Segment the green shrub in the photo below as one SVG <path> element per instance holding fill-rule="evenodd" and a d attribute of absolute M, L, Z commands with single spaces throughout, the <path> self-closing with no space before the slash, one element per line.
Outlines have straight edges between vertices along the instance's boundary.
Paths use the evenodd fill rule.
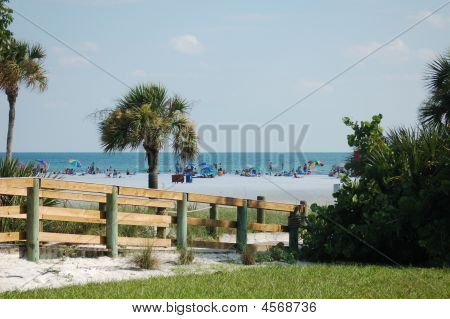
<path fill-rule="evenodd" d="M 194 260 L 195 257 L 194 254 L 193 250 L 189 249 L 180 249 L 179 252 L 179 264 L 183 265 L 187 265 L 191 264 Z"/>
<path fill-rule="evenodd" d="M 284 245 L 282 246 L 278 244 L 278 245 L 275 246 L 270 248 L 269 253 L 270 258 L 264 257 L 268 260 L 265 261 L 279 261 L 289 263 L 294 263 L 296 262 L 298 258 L 297 258 L 296 254 L 295 254 L 287 248 L 280 248 L 285 246 Z"/>
<path fill-rule="evenodd" d="M 274 261 L 281 261 L 283 257 L 284 253 L 284 249 L 277 246 L 273 246 L 275 247 L 271 247 L 269 251 L 271 256 Z"/>
<path fill-rule="evenodd" d="M 260 263 L 267 262 L 272 262 L 274 261 L 270 253 L 262 252 L 264 253 L 260 253 L 256 254 L 256 262 Z"/>
<path fill-rule="evenodd" d="M 160 264 L 158 259 L 153 255 L 153 247 L 151 246 L 147 246 L 144 250 L 140 252 L 135 256 L 134 255 L 133 262 L 140 268 L 150 270 L 154 270 L 159 269 Z"/>
<path fill-rule="evenodd" d="M 354 129 L 354 133 L 348 136 L 349 145 L 358 149 L 360 153 L 360 161 L 350 161 L 346 166 L 350 171 L 357 172 L 360 177 L 352 178 L 347 174 L 342 177 L 342 188 L 333 196 L 337 199 L 334 205 L 323 207 L 312 205 L 302 235 L 304 241 L 301 253 L 304 258 L 316 261 L 330 261 L 341 260 L 378 263 L 392 263 L 426 265 L 450 265 L 450 147 L 449 129 L 442 127 L 422 127 L 415 129 L 400 128 L 391 131 L 383 137 L 380 125 L 381 115 L 373 117 L 372 122 L 354 123 L 345 118 L 345 123 Z"/>

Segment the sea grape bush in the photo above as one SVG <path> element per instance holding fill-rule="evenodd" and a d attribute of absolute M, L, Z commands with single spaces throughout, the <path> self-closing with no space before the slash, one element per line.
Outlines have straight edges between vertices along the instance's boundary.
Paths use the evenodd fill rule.
<path fill-rule="evenodd" d="M 450 136 L 448 127 L 440 126 L 425 126 L 414 129 L 400 128 L 389 131 L 385 136 L 380 125 L 382 116 L 378 115 L 373 117 L 371 122 L 353 122 L 346 117 L 343 122 L 354 130 L 348 137 L 348 144 L 358 149 L 360 154 L 359 161 L 349 160 L 346 167 L 351 171 L 358 172 L 359 177 L 343 176 L 341 189 L 333 195 L 336 199 L 335 204 L 324 207 L 312 205 L 303 233 L 304 245 L 301 252 L 303 257 L 310 260 L 327 261 L 342 260 L 364 262 L 430 265 L 450 265 Z"/>

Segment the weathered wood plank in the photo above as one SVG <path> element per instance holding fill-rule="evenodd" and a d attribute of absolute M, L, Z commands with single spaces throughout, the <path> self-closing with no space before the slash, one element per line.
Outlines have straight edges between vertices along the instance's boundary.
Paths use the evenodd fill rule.
<path fill-rule="evenodd" d="M 104 212 L 94 210 L 80 209 L 67 208 L 59 207 L 51 207 L 41 206 L 41 211 L 40 218 L 45 220 L 62 221 L 70 222 L 91 223 L 104 224 L 106 223 L 105 214 Z"/>
<path fill-rule="evenodd" d="M 5 186 L 10 187 L 23 188 L 32 187 L 33 185 L 33 178 L 29 177 L 25 177 L 23 178 L 0 178 L 0 187 L 4 187 Z"/>
<path fill-rule="evenodd" d="M 173 200 L 182 200 L 183 196 L 183 192 L 177 192 L 160 190 L 152 189 L 139 188 L 127 187 L 120 187 L 119 190 L 119 195 L 124 195 L 140 197 L 153 198 Z"/>
<path fill-rule="evenodd" d="M 235 247 L 235 243 L 214 242 L 203 241 L 190 241 L 189 244 L 189 246 L 193 247 L 202 248 L 221 249 L 234 249 Z"/>
<path fill-rule="evenodd" d="M 0 186 L 0 194 L 5 195 L 25 196 L 27 196 L 27 189 L 25 188 L 18 188 L 7 186 Z"/>
<path fill-rule="evenodd" d="M 134 213 L 127 213 L 119 212 L 118 217 L 118 224 L 129 225 L 150 226 L 165 227 L 169 227 L 171 222 L 171 216 L 155 215 L 144 214 Z"/>
<path fill-rule="evenodd" d="M 256 223 L 252 223 L 247 225 L 247 229 L 250 230 L 260 231 L 265 232 L 282 232 L 282 225 L 276 224 L 264 224 Z"/>
<path fill-rule="evenodd" d="M 228 250 L 230 249 L 234 249 L 236 244 L 234 243 L 215 242 L 201 241 L 191 241 L 188 246 L 200 248 L 220 249 L 224 249 Z M 272 246 L 268 245 L 249 244 L 246 246 L 254 247 L 258 252 L 262 252 L 270 250 L 268 249 Z"/>
<path fill-rule="evenodd" d="M 106 236 L 92 235 L 66 234 L 60 233 L 40 232 L 40 241 L 49 242 L 67 243 L 82 244 L 99 244 L 104 245 L 106 242 Z"/>
<path fill-rule="evenodd" d="M 65 216 L 80 217 L 96 219 L 100 219 L 105 218 L 105 213 L 98 210 L 83 209 L 73 208 L 59 207 L 55 207 L 41 206 L 40 208 L 42 216 L 47 215 L 54 215 Z"/>
<path fill-rule="evenodd" d="M 175 203 L 171 201 L 163 200 L 142 199 L 142 198 L 123 197 L 119 197 L 118 200 L 118 204 L 121 205 L 139 206 L 152 207 L 173 208 L 175 208 Z"/>
<path fill-rule="evenodd" d="M 187 224 L 189 225 L 202 226 L 216 227 L 231 228 L 235 228 L 237 227 L 237 223 L 236 221 L 226 220 L 213 220 L 209 219 L 193 218 L 188 218 L 187 220 Z"/>
<path fill-rule="evenodd" d="M 118 240 L 118 244 L 122 246 L 150 246 L 148 245 L 155 247 L 171 247 L 171 239 L 151 238 L 129 237 L 119 237 Z"/>
<path fill-rule="evenodd" d="M 4 233 L 0 233 L 0 242 L 8 242 L 21 241 L 26 239 L 26 233 L 24 232 L 6 232 Z"/>
<path fill-rule="evenodd" d="M 271 202 L 254 200 L 248 200 L 248 207 L 251 208 L 258 208 L 270 210 L 279 211 L 293 212 L 298 205 L 282 203 Z"/>
<path fill-rule="evenodd" d="M 26 206 L 0 206 L 0 215 L 10 215 L 25 214 L 26 212 Z"/>
<path fill-rule="evenodd" d="M 207 203 L 212 204 L 216 204 L 228 206 L 241 206 L 244 204 L 244 200 L 242 199 L 227 197 L 219 196 L 207 195 L 203 194 L 189 193 L 188 196 L 188 201 L 191 202 Z"/>
<path fill-rule="evenodd" d="M 106 195 L 97 195 L 81 193 L 76 193 L 64 191 L 45 190 L 41 190 L 40 196 L 44 198 L 51 198 L 63 200 L 83 201 L 87 202 L 91 202 L 106 203 Z M 118 197 L 118 205 L 142 206 L 151 207 L 156 207 L 173 208 L 175 207 L 174 203 L 170 201 L 156 200 L 138 198 L 124 197 Z"/>
<path fill-rule="evenodd" d="M 87 183 L 81 182 L 66 181 L 51 179 L 41 179 L 41 188 L 57 189 L 64 190 L 90 192 L 108 194 L 112 193 L 112 187 L 114 186 L 102 184 Z"/>
<path fill-rule="evenodd" d="M 41 207 L 41 218 L 45 220 L 52 220 L 74 222 L 106 224 L 106 216 L 105 212 L 93 210 L 56 207 Z M 118 223 L 124 225 L 154 226 L 163 227 L 169 227 L 171 222 L 171 217 L 169 216 L 152 215 L 146 214 L 134 213 L 118 212 Z M 12 215 L 16 217 L 21 215 Z"/>
<path fill-rule="evenodd" d="M 91 202 L 106 203 L 106 195 L 96 195 L 79 193 L 75 193 L 63 191 L 43 190 L 41 190 L 40 195 L 41 198 L 50 198 L 63 200 L 67 200 L 82 201 Z"/>

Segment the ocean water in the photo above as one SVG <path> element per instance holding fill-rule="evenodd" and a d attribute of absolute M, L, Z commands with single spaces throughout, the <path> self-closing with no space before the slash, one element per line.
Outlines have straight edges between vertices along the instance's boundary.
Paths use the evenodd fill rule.
<path fill-rule="evenodd" d="M 312 174 L 327 174 L 333 165 L 345 162 L 350 157 L 351 153 L 319 152 L 321 153 L 305 152 L 303 153 L 200 153 L 196 163 L 201 163 L 205 162 L 211 165 L 216 163 L 227 171 L 241 170 L 247 166 L 258 166 L 263 172 L 267 172 L 271 162 L 275 172 L 293 169 L 309 161 L 322 161 L 325 165 L 312 168 Z M 77 159 L 83 166 L 77 169 L 78 172 L 83 172 L 93 163 L 102 170 L 111 167 L 123 172 L 128 169 L 132 172 L 147 172 L 147 164 L 145 153 L 133 152 L 107 153 L 100 152 L 84 153 L 33 153 L 26 152 L 22 153 L 14 153 L 14 157 L 23 163 L 33 162 L 36 160 L 45 160 L 49 165 L 49 171 L 61 171 L 72 167 L 69 163 L 69 159 Z M 158 167 L 160 172 L 174 172 L 177 161 L 177 158 L 171 153 L 160 153 Z"/>

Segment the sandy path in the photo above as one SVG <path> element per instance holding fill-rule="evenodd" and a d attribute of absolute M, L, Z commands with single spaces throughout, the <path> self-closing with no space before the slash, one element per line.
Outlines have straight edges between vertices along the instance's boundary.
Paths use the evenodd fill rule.
<path fill-rule="evenodd" d="M 108 257 L 90 258 L 70 258 L 41 260 L 37 263 L 29 262 L 24 259 L 20 259 L 17 252 L 9 253 L 0 253 L 0 292 L 11 290 L 25 290 L 39 288 L 61 287 L 66 285 L 83 284 L 91 282 L 100 282 L 148 278 L 155 276 L 170 276 L 182 273 L 204 273 L 222 270 L 232 270 L 241 266 L 235 263 L 241 257 L 233 252 L 212 253 L 206 250 L 196 254 L 193 264 L 186 266 L 177 266 L 178 254 L 174 249 L 154 252 L 160 262 L 160 270 L 143 270 L 135 267 L 131 261 L 132 257 L 124 257 L 113 259 Z"/>

